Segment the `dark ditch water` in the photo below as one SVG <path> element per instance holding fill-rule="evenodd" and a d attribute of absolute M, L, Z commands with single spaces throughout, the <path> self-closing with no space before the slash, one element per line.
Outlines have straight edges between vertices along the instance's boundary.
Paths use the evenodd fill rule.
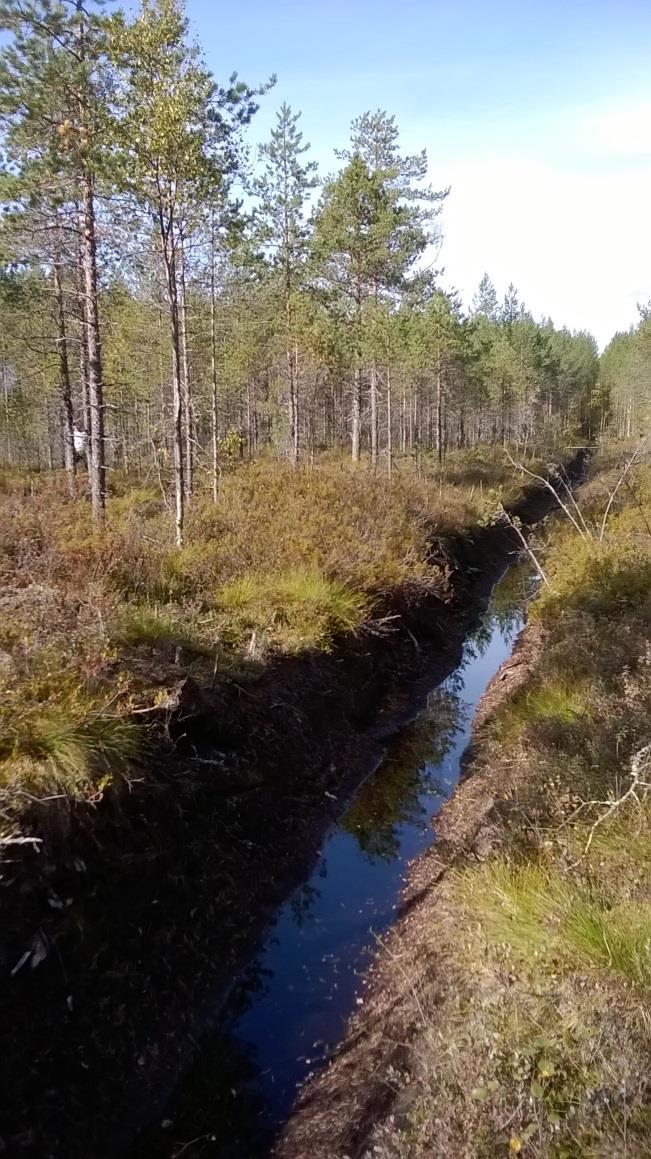
<path fill-rule="evenodd" d="M 363 975 L 379 940 L 394 920 L 409 863 L 432 842 L 431 822 L 459 780 L 461 757 L 468 743 L 474 710 L 491 678 L 512 651 L 535 580 L 526 563 L 513 565 L 494 588 L 489 607 L 477 631 L 466 643 L 461 664 L 441 686 L 430 693 L 425 711 L 392 741 L 380 766 L 361 786 L 324 842 L 311 876 L 282 907 L 259 955 L 237 984 L 218 1032 L 208 1035 L 161 1123 L 136 1152 L 139 1157 L 246 1159 L 268 1155 L 275 1132 L 289 1114 L 299 1086 L 320 1066 L 342 1037 L 348 1016 L 364 999 Z"/>

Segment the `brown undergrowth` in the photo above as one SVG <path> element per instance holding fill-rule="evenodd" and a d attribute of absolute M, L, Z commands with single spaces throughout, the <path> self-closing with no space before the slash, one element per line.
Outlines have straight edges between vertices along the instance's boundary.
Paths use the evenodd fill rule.
<path fill-rule="evenodd" d="M 605 524 L 602 516 L 622 467 L 598 457 L 580 503 L 582 535 L 558 518 L 548 536 L 543 565 L 548 583 L 532 606 L 531 620 L 512 658 L 492 682 L 477 720 L 463 784 L 437 820 L 437 843 L 413 869 L 402 919 L 381 948 L 370 980 L 370 995 L 330 1068 L 305 1091 L 276 1151 L 279 1157 L 419 1159 L 455 1156 L 484 1159 L 519 1153 L 539 1159 L 605 1159 L 612 1156 L 648 1157 L 651 1120 L 649 1093 L 651 1009 L 651 749 L 651 468 L 642 465 L 616 496 Z"/>
<path fill-rule="evenodd" d="M 234 681 L 249 685 L 276 656 L 328 651 L 341 635 L 383 631 L 385 613 L 399 591 L 407 601 L 434 592 L 443 600 L 449 592 L 445 556 L 432 545 L 491 518 L 499 498 L 513 489 L 513 470 L 474 454 L 465 462 L 473 481 L 464 483 L 460 461 L 454 461 L 455 483 L 446 483 L 433 465 L 398 468 L 392 483 L 332 462 L 297 471 L 269 462 L 246 464 L 224 476 L 216 505 L 199 492 L 190 507 L 185 545 L 180 550 L 173 545 L 172 520 L 156 484 L 113 477 L 105 528 L 94 527 L 85 498 L 70 499 L 61 478 L 39 477 L 20 489 L 15 479 L 0 478 L 0 780 L 5 838 L 24 811 L 25 795 L 94 797 L 123 774 L 148 738 L 141 726 L 155 717 L 147 711 L 174 703 L 174 690 L 187 678 L 205 686 Z M 475 472 L 484 473 L 493 487 L 476 486 Z"/>
<path fill-rule="evenodd" d="M 370 621 L 354 632 L 349 625 L 326 646 L 299 648 L 270 642 L 266 653 L 250 655 L 254 629 L 247 623 L 241 643 L 224 641 L 217 666 L 214 639 L 196 638 L 196 591 L 144 615 L 142 585 L 148 575 L 136 552 L 167 553 L 159 509 L 140 519 L 130 502 L 109 517 L 106 533 L 97 540 L 89 524 L 79 544 L 64 497 L 56 507 L 46 486 L 33 506 L 13 508 L 22 537 L 14 545 L 10 523 L 4 525 L 4 542 L 15 552 L 4 615 L 5 727 L 30 718 L 5 755 L 15 762 L 21 744 L 29 778 L 3 786 L 9 836 L 39 838 L 40 845 L 4 845 L 2 965 L 8 980 L 2 1003 L 3 1106 L 0 1133 L 7 1148 L 29 1158 L 117 1155 L 183 1067 L 210 1000 L 212 1011 L 276 908 L 304 875 L 333 814 L 379 753 L 377 737 L 412 713 L 418 696 L 457 665 L 464 636 L 515 543 L 509 528 L 487 524 L 447 532 L 431 513 L 418 531 L 430 569 L 423 582 L 414 576 L 423 561 L 402 560 L 406 577 L 397 589 L 363 588 L 332 575 L 341 617 L 351 620 L 350 594 L 374 602 Z M 124 767 L 96 742 L 105 723 L 152 721 L 137 733 L 152 742 Z M 289 556 L 277 581 L 288 604 L 306 580 L 298 559 Z M 517 505 L 525 519 L 539 519 L 550 497 L 528 492 Z M 31 727 L 59 710 L 69 728 L 64 746 L 50 730 Z M 309 581 L 310 616 L 323 598 L 322 584 Z M 140 594 L 124 594 L 125 558 Z M 298 483 L 288 471 L 282 485 L 289 503 Z M 255 603 L 266 594 L 270 569 L 264 568 Z M 246 578 L 230 572 L 216 590 Z M 382 600 L 389 600 L 393 620 L 383 622 Z M 62 752 L 70 763 L 64 780 L 59 771 Z M 199 615 L 218 615 L 211 598 Z M 370 537 L 377 510 L 365 513 Z M 257 490 L 258 519 L 266 498 Z M 321 524 L 313 511 L 315 545 Z M 140 495 L 147 511 L 155 499 Z M 28 696 L 10 695 L 22 685 Z"/>

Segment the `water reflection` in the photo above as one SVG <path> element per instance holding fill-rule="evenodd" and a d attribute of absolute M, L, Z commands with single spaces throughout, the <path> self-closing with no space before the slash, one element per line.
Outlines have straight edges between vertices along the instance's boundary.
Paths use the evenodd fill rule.
<path fill-rule="evenodd" d="M 525 556 L 508 570 L 493 590 L 489 607 L 482 617 L 479 625 L 471 636 L 464 652 L 462 666 L 467 665 L 476 654 L 482 656 L 490 642 L 493 632 L 497 628 L 507 642 L 513 642 L 521 627 L 525 609 L 535 590 L 538 580 L 538 576 L 529 558 Z"/>
<path fill-rule="evenodd" d="M 528 564 L 514 566 L 496 587 L 488 611 L 465 647 L 461 665 L 429 699 L 426 710 L 390 747 L 385 760 L 362 787 L 325 841 L 311 876 L 281 909 L 262 953 L 240 980 L 219 1034 L 210 1034 L 170 1108 L 168 1125 L 149 1136 L 137 1159 L 205 1155 L 229 1159 L 252 1159 L 269 1153 L 269 1138 L 290 1111 L 298 1086 L 321 1064 L 341 1037 L 352 1009 L 360 999 L 361 981 L 376 937 L 390 926 L 400 899 L 407 863 L 424 850 L 432 838 L 431 821 L 458 781 L 462 755 L 469 738 L 472 712 L 493 674 L 508 656 L 533 584 Z"/>
<path fill-rule="evenodd" d="M 299 928 L 310 920 L 310 916 L 313 909 L 320 896 L 320 892 L 316 885 L 310 880 L 300 887 L 294 894 L 290 901 L 290 906 L 294 922 Z M 322 876 L 326 876 L 326 868 L 324 864 L 320 867 Z"/>
<path fill-rule="evenodd" d="M 418 826 L 429 820 L 429 811 L 422 798 L 428 795 L 444 796 L 446 791 L 439 780 L 440 768 L 452 746 L 454 738 L 460 728 L 464 709 L 459 695 L 446 686 L 429 694 L 426 710 L 391 748 L 382 766 L 381 774 L 370 777 L 362 786 L 340 822 L 341 829 L 354 836 L 361 851 L 370 862 L 379 859 L 389 860 L 398 856 L 400 849 L 400 825 Z"/>

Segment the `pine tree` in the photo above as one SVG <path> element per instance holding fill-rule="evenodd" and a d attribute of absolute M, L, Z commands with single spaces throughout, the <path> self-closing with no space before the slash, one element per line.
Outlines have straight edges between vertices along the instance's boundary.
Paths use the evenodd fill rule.
<path fill-rule="evenodd" d="M 333 295 L 341 294 L 351 307 L 350 324 L 353 329 L 353 392 L 351 421 L 352 455 L 354 462 L 360 459 L 362 408 L 362 334 L 364 306 L 370 300 L 377 300 L 381 294 L 396 295 L 405 290 L 418 259 L 426 248 L 429 240 L 420 212 L 404 200 L 399 189 L 393 187 L 383 170 L 372 172 L 359 154 L 354 154 L 340 174 L 327 182 L 316 217 L 313 244 L 317 284 Z"/>
<path fill-rule="evenodd" d="M 217 86 L 195 47 L 188 43 L 186 18 L 181 0 L 143 0 L 140 12 L 131 24 L 118 14 L 112 21 L 110 47 L 118 75 L 115 127 L 115 140 L 121 151 L 119 177 L 121 185 L 155 222 L 164 271 L 172 346 L 173 446 L 176 540 L 182 545 L 186 496 L 184 461 L 185 436 L 183 383 L 187 378 L 184 360 L 183 277 L 183 240 L 190 214 L 205 202 L 223 203 L 229 184 L 240 168 L 239 130 L 248 123 L 258 107 L 254 97 L 263 90 L 253 90 L 233 76 L 226 87 Z"/>
<path fill-rule="evenodd" d="M 272 267 L 280 275 L 282 308 L 285 324 L 286 354 L 288 385 L 288 416 L 290 459 L 294 466 L 299 462 L 299 384 L 296 327 L 296 296 L 301 287 L 301 278 L 307 253 L 308 233 L 306 218 L 308 196 L 317 183 L 315 162 L 303 162 L 302 157 L 309 149 L 298 126 L 300 113 L 295 114 L 285 102 L 279 111 L 269 142 L 260 147 L 259 153 L 265 167 L 254 188 L 262 203 L 256 213 L 257 238 L 270 258 Z"/>
<path fill-rule="evenodd" d="M 0 113 L 7 152 L 7 172 L 11 205 L 26 217 L 37 214 L 48 222 L 43 235 L 49 238 L 49 253 L 43 256 L 52 271 L 57 323 L 65 455 L 69 473 L 75 469 L 72 442 L 72 409 L 62 272 L 62 218 L 67 229 L 77 231 L 85 356 L 90 416 L 90 473 L 92 513 L 99 519 L 104 514 L 106 488 L 103 384 L 98 295 L 96 244 L 95 184 L 102 157 L 103 94 L 100 76 L 102 17 L 97 13 L 88 14 L 81 0 L 69 5 L 57 0 L 5 0 L 0 6 L 0 27 L 13 36 L 0 56 Z M 75 225 L 70 220 L 70 208 L 77 201 L 79 208 Z"/>
<path fill-rule="evenodd" d="M 409 206 L 409 214 L 412 228 L 422 231 L 423 249 L 440 241 L 440 232 L 436 221 L 450 189 L 436 190 L 423 184 L 427 174 L 428 162 L 426 151 L 411 155 L 401 155 L 399 148 L 399 131 L 394 117 L 381 110 L 366 112 L 351 122 L 350 148 L 338 154 L 346 161 L 358 156 L 364 161 L 372 175 L 380 178 L 396 203 Z M 369 375 L 371 455 L 372 466 L 376 465 L 378 453 L 378 367 L 374 357 L 370 362 Z M 376 305 L 382 288 L 376 284 L 373 292 Z"/>
<path fill-rule="evenodd" d="M 497 322 L 499 317 L 499 311 L 497 295 L 495 288 L 488 274 L 485 272 L 479 284 L 478 290 L 473 299 L 472 310 L 474 315 L 482 317 L 491 322 Z"/>
<path fill-rule="evenodd" d="M 499 312 L 499 319 L 502 324 L 510 334 L 515 323 L 521 315 L 523 308 L 519 301 L 517 290 L 513 283 L 510 283 L 505 294 L 501 308 Z"/>

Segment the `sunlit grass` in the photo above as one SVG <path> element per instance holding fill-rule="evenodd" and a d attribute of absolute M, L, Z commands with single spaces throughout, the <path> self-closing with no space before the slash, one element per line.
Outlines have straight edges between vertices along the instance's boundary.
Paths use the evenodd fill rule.
<path fill-rule="evenodd" d="M 651 988 L 651 904 L 646 900 L 618 896 L 618 881 L 611 878 L 609 890 L 603 879 L 599 885 L 587 878 L 583 880 L 566 878 L 552 865 L 532 863 L 513 864 L 499 857 L 478 869 L 465 870 L 458 878 L 459 897 L 477 919 L 490 943 L 505 945 L 530 966 L 537 959 L 539 969 L 547 970 L 554 961 L 579 970 L 595 969 L 617 976 L 646 989 Z M 626 858 L 628 874 L 635 876 L 636 864 L 625 830 L 610 833 L 607 847 L 616 863 Z M 600 845 L 600 856 L 603 861 L 606 845 Z"/>
<path fill-rule="evenodd" d="M 560 935 L 565 945 L 576 957 L 578 962 L 588 964 L 618 975 L 647 989 L 651 988 L 651 904 L 640 902 L 626 902 L 609 906 L 601 899 L 592 900 L 577 893 L 571 899 L 563 918 Z"/>
<path fill-rule="evenodd" d="M 60 789 L 76 797 L 93 785 L 98 776 L 123 774 L 141 750 L 142 734 L 134 722 L 88 703 L 86 709 L 78 702 L 74 705 L 59 705 L 31 706 L 27 711 L 3 719 L 0 725 L 0 783 L 5 787 L 17 781 L 37 792 Z"/>
<path fill-rule="evenodd" d="M 359 631 L 370 611 L 369 601 L 363 594 L 336 580 L 329 580 L 318 571 L 300 570 L 269 576 L 243 576 L 222 587 L 216 594 L 216 606 L 227 618 L 224 630 L 265 632 L 289 651 L 313 647 L 328 648 L 339 633 Z"/>

